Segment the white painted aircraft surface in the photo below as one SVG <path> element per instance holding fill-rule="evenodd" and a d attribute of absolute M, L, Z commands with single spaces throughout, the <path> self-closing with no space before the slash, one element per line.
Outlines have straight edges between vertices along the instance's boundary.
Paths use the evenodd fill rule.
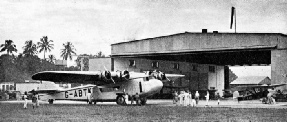
<path fill-rule="evenodd" d="M 42 81 L 42 86 L 49 86 L 48 88 L 44 88 L 44 89 L 40 87 L 40 89 L 31 91 L 31 92 L 35 92 L 39 94 L 40 98 L 40 100 L 44 101 L 48 101 L 51 105 L 52 104 L 54 100 L 64 100 L 81 101 L 90 101 L 93 88 L 97 85 L 93 85 L 89 84 L 87 85 L 70 88 L 63 88 L 59 87 L 53 82 L 46 81 Z"/>
<path fill-rule="evenodd" d="M 49 94 L 47 97 L 48 101 L 52 104 L 54 100 L 86 100 L 90 103 L 94 102 L 96 105 L 96 102 L 116 102 L 117 104 L 124 105 L 124 99 L 123 94 L 127 93 L 130 98 L 138 92 L 140 98 L 140 102 L 142 105 L 146 104 L 147 97 L 159 92 L 163 86 L 163 82 L 169 80 L 168 77 L 184 77 L 184 75 L 172 74 L 166 74 L 162 72 L 157 72 L 157 71 L 141 73 L 135 72 L 121 71 L 113 72 L 105 71 L 103 72 L 97 71 L 45 71 L 44 72 L 40 72 L 33 75 L 32 78 L 33 80 L 48 81 L 56 82 L 79 83 L 86 84 L 91 83 L 95 85 L 77 87 L 69 89 L 49 91 L 39 90 L 36 92 L 41 93 L 45 92 Z M 87 95 L 85 93 L 90 90 L 92 94 L 89 101 Z"/>

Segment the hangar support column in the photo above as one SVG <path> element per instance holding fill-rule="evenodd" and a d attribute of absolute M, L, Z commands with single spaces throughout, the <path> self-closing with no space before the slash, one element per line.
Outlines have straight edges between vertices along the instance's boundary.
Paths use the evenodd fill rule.
<path fill-rule="evenodd" d="M 271 50 L 271 83 L 274 84 L 278 84 L 287 83 L 287 50 L 285 49 L 279 49 L 274 50 Z M 287 91 L 287 86 L 284 86 L 279 88 L 283 89 L 281 90 Z"/>

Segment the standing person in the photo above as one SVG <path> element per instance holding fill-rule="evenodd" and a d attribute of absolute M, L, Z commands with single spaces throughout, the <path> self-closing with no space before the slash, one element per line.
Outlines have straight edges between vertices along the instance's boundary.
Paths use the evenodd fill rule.
<path fill-rule="evenodd" d="M 188 93 L 186 91 L 182 91 L 185 92 L 183 94 L 184 98 L 183 105 L 186 106 L 187 106 L 188 97 Z"/>
<path fill-rule="evenodd" d="M 191 101 L 192 107 L 196 107 L 195 95 L 193 94 L 191 94 Z"/>
<path fill-rule="evenodd" d="M 199 101 L 199 96 L 200 96 L 198 92 L 199 91 L 196 91 L 195 96 L 196 105 L 198 105 Z"/>
<path fill-rule="evenodd" d="M 40 94 L 36 93 L 36 107 L 39 107 L 39 95 Z"/>
<path fill-rule="evenodd" d="M 176 100 L 176 105 L 179 106 L 180 104 L 180 92 L 178 91 L 179 92 L 175 92 L 177 93 Z"/>
<path fill-rule="evenodd" d="M 132 105 L 135 98 L 135 96 L 133 95 L 131 95 L 131 105 Z"/>
<path fill-rule="evenodd" d="M 140 105 L 139 102 L 139 94 L 137 92 L 135 96 L 136 105 Z"/>
<path fill-rule="evenodd" d="M 173 97 L 173 104 L 176 104 L 177 103 L 177 99 L 178 95 L 176 91 L 175 91 L 172 93 Z"/>
<path fill-rule="evenodd" d="M 220 104 L 220 96 L 218 92 L 216 96 L 216 97 L 218 105 Z"/>
<path fill-rule="evenodd" d="M 23 99 L 24 97 L 24 109 L 27 109 L 27 100 L 28 98 L 26 90 L 24 93 Z"/>
<path fill-rule="evenodd" d="M 209 106 L 208 101 L 209 103 L 209 92 L 207 90 L 207 93 L 205 97 L 206 97 L 206 106 Z"/>
<path fill-rule="evenodd" d="M 273 104 L 272 95 L 272 93 L 270 91 L 267 96 L 267 103 L 269 104 Z"/>
<path fill-rule="evenodd" d="M 191 92 L 186 93 L 188 94 L 187 97 L 188 98 L 187 103 L 188 106 L 191 106 L 192 99 L 191 96 Z"/>
<path fill-rule="evenodd" d="M 91 104 L 91 92 L 88 91 L 87 96 L 87 103 L 90 104 Z"/>
<path fill-rule="evenodd" d="M 127 106 L 128 102 L 128 94 L 127 92 L 124 96 L 125 100 L 125 103 Z"/>
<path fill-rule="evenodd" d="M 183 96 L 183 91 L 180 91 L 179 100 L 179 104 L 182 105 L 183 105 L 184 95 Z"/>
<path fill-rule="evenodd" d="M 33 110 L 35 108 L 37 99 L 35 92 L 33 92 L 32 99 Z"/>

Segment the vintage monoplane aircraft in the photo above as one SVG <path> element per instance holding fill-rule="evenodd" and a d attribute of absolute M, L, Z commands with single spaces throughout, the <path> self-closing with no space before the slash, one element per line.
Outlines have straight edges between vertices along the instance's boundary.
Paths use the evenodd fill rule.
<path fill-rule="evenodd" d="M 268 89 L 274 89 L 274 88 L 286 85 L 287 84 L 274 84 L 266 85 L 268 84 L 265 84 L 261 85 L 250 85 L 238 86 L 231 89 L 231 91 L 237 91 L 242 95 L 238 96 L 238 98 L 239 101 L 244 100 L 249 100 L 262 98 L 267 96 L 268 92 Z"/>
<path fill-rule="evenodd" d="M 126 92 L 129 96 L 129 98 L 137 93 L 139 94 L 140 98 L 140 102 L 142 105 L 146 104 L 147 97 L 159 92 L 162 89 L 164 81 L 168 81 L 172 77 L 184 77 L 184 75 L 172 74 L 166 74 L 162 72 L 154 71 L 150 71 L 143 73 L 131 72 L 124 70 L 126 71 L 118 71 L 114 72 L 106 71 L 103 72 L 99 71 L 45 71 L 34 74 L 32 77 L 33 80 L 47 81 L 58 82 L 75 83 L 88 84 L 94 84 L 91 90 L 92 94 L 90 103 L 94 102 L 95 105 L 97 101 L 98 102 L 115 102 L 120 105 L 124 105 L 124 98 L 123 96 Z M 70 89 L 72 90 L 64 91 L 60 91 L 46 92 L 51 96 L 49 100 L 50 103 L 53 103 L 54 100 L 61 100 L 58 98 L 63 98 L 67 99 L 71 98 L 75 100 L 77 99 L 74 97 L 79 97 L 80 91 L 75 88 Z M 83 92 L 81 92 L 81 93 L 83 97 Z M 80 89 L 84 88 L 79 88 Z"/>

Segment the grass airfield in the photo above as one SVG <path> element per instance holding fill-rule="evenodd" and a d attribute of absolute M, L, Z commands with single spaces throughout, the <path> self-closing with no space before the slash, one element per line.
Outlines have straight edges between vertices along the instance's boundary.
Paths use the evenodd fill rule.
<path fill-rule="evenodd" d="M 83 103 L 71 103 L 67 104 L 63 103 L 56 103 L 52 105 L 46 103 L 42 103 L 39 108 L 33 109 L 31 103 L 28 104 L 28 109 L 23 109 L 23 102 L 0 102 L 0 121 L 28 121 L 26 122 L 35 121 L 54 121 L 82 121 L 124 121 L 122 122 L 131 121 L 131 122 L 138 121 L 213 121 L 224 122 L 228 121 L 237 122 L 254 122 L 258 121 L 260 122 L 264 121 L 268 122 L 273 121 L 287 121 L 287 107 L 283 104 L 279 106 L 266 105 L 267 107 L 263 107 L 258 106 L 253 108 L 245 107 L 244 103 L 239 103 L 243 107 L 229 107 L 223 104 L 218 106 L 215 101 L 211 101 L 210 104 L 211 107 L 204 107 L 204 101 L 200 101 L 201 104 L 197 107 L 181 106 L 176 106 L 172 104 L 171 100 L 165 101 L 149 100 L 148 105 L 142 106 L 120 106 L 113 103 L 101 103 L 97 105 L 90 105 Z"/>

